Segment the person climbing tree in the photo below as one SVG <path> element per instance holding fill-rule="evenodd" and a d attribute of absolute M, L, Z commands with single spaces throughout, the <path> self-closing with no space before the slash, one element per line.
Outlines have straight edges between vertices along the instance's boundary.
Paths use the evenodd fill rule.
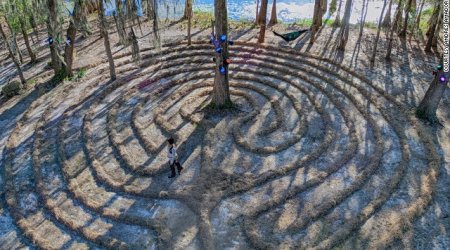
<path fill-rule="evenodd" d="M 216 108 L 224 108 L 231 107 L 232 103 L 230 97 L 228 77 L 228 65 L 223 61 L 228 58 L 228 43 L 223 41 L 220 45 L 220 53 L 216 53 L 215 60 L 216 61 L 215 74 L 211 105 Z M 215 0 L 214 4 L 215 28 L 215 39 L 218 39 L 222 35 L 228 38 L 227 7 L 226 0 Z"/>
<path fill-rule="evenodd" d="M 433 80 L 430 85 L 424 97 L 416 110 L 416 115 L 420 118 L 427 120 L 433 124 L 439 123 L 436 115 L 436 111 L 438 107 L 440 101 L 444 93 L 447 88 L 449 77 L 449 72 L 444 72 L 442 56 L 441 55 L 440 63 L 437 67 L 435 71 L 433 72 L 434 76 Z"/>
<path fill-rule="evenodd" d="M 61 25 L 59 20 L 60 20 L 58 13 L 58 8 L 59 8 L 57 0 L 47 0 L 48 15 L 47 20 L 47 27 L 49 39 L 49 43 L 51 56 L 52 67 L 55 74 L 59 73 L 63 67 L 63 59 L 61 55 L 58 47 L 60 39 L 60 31 Z"/>

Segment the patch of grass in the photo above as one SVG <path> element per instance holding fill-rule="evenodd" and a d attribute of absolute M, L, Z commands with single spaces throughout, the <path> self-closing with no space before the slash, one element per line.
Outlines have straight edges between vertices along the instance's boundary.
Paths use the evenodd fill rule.
<path fill-rule="evenodd" d="M 87 73 L 87 69 L 83 68 L 79 69 L 81 70 L 78 70 L 70 80 L 72 80 L 76 81 L 84 77 Z"/>
<path fill-rule="evenodd" d="M 304 26 L 308 26 L 308 27 L 312 25 L 312 19 L 310 18 L 306 18 L 304 19 L 300 19 L 294 22 L 293 24 L 295 25 Z"/>
<path fill-rule="evenodd" d="M 365 22 L 364 24 L 364 28 L 373 29 L 377 30 L 376 29 L 378 28 L 378 24 L 375 22 Z"/>
<path fill-rule="evenodd" d="M 214 17 L 212 12 L 202 11 L 194 11 L 194 13 L 192 23 L 193 27 L 198 27 L 196 28 L 204 29 L 211 28 L 211 20 L 214 20 Z M 183 21 L 184 26 L 185 25 L 187 25 L 187 20 Z"/>

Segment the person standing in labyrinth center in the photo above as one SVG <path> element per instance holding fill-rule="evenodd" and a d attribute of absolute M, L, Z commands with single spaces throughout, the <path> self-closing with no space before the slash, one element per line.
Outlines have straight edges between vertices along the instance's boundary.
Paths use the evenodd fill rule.
<path fill-rule="evenodd" d="M 176 151 L 175 139 L 171 138 L 167 140 L 168 144 L 169 144 L 167 150 L 170 168 L 171 168 L 171 175 L 167 178 L 172 178 L 176 176 L 175 165 L 177 166 L 178 174 L 180 175 L 183 168 L 179 162 L 178 161 L 178 155 Z"/>

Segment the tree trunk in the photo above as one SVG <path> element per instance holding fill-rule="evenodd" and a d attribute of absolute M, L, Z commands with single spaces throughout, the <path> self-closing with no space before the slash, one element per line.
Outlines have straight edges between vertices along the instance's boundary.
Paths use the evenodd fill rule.
<path fill-rule="evenodd" d="M 266 25 L 267 18 L 268 0 L 261 0 L 261 5 L 258 18 L 258 25 Z"/>
<path fill-rule="evenodd" d="M 228 43 L 223 41 L 220 45 L 222 50 L 221 53 L 216 53 L 216 60 L 215 75 L 213 91 L 212 96 L 212 105 L 217 108 L 224 108 L 232 106 L 229 90 L 228 73 L 228 65 L 223 63 L 224 60 L 228 58 Z M 214 33 L 216 39 L 222 35 L 226 35 L 228 40 L 228 28 L 227 11 L 227 7 L 226 0 L 215 0 L 214 4 L 215 24 L 215 35 Z M 222 65 L 225 69 L 225 73 L 223 74 L 219 71 Z"/>
<path fill-rule="evenodd" d="M 397 5 L 397 10 L 395 16 L 394 22 L 393 22 L 392 26 L 394 30 L 394 31 L 398 31 L 398 29 L 400 26 L 400 25 L 402 18 L 403 6 L 403 2 L 404 1 L 400 0 L 398 6 Z"/>
<path fill-rule="evenodd" d="M 19 63 L 17 59 L 12 50 L 11 46 L 3 29 L 3 26 L 0 22 L 0 32 L 4 40 L 10 56 L 12 58 L 13 62 L 17 69 L 20 80 L 23 85 L 26 83 L 24 76 Z"/>
<path fill-rule="evenodd" d="M 115 1 L 116 5 L 116 15 L 114 15 L 115 20 L 118 32 L 120 42 L 123 46 L 127 46 L 128 44 L 126 33 L 126 28 L 125 17 L 123 13 L 123 7 L 122 2 L 121 0 L 117 0 Z"/>
<path fill-rule="evenodd" d="M 321 14 L 322 18 L 323 16 L 326 12 L 327 8 L 327 0 L 322 0 L 321 7 Z"/>
<path fill-rule="evenodd" d="M 384 3 L 382 8 L 382 12 L 381 12 L 378 26 L 376 38 L 375 40 L 373 52 L 370 61 L 370 66 L 373 67 L 375 60 L 377 49 L 377 47 L 380 35 L 383 19 L 383 17 L 387 2 L 387 0 L 384 0 Z"/>
<path fill-rule="evenodd" d="M 394 23 L 393 23 L 390 31 L 388 45 L 387 49 L 386 60 L 390 60 L 391 53 L 392 49 L 392 45 L 395 28 L 395 23 L 397 23 L 400 15 L 399 14 L 400 8 L 399 8 L 395 17 Z M 400 0 L 399 5 L 399 7 L 402 3 L 402 0 Z"/>
<path fill-rule="evenodd" d="M 18 55 L 20 62 L 20 64 L 23 64 L 24 62 L 24 60 L 19 46 L 17 41 L 17 37 L 15 32 L 12 28 L 10 21 L 6 18 L 6 21 L 8 28 L 10 31 L 12 35 L 14 46 L 15 49 L 13 51 Z"/>
<path fill-rule="evenodd" d="M 271 15 L 271 17 L 269 21 L 269 26 L 272 26 L 278 23 L 277 18 L 276 4 L 276 0 L 273 0 Z"/>
<path fill-rule="evenodd" d="M 390 0 L 389 6 L 386 14 L 384 19 L 382 23 L 382 27 L 386 28 L 390 27 L 391 23 L 391 13 L 392 5 L 394 0 Z"/>
<path fill-rule="evenodd" d="M 185 5 L 184 14 L 182 18 L 182 20 L 185 20 L 189 18 L 189 15 L 192 11 L 192 0 L 186 0 Z"/>
<path fill-rule="evenodd" d="M 412 0 L 408 0 L 405 10 L 405 16 L 404 21 L 403 28 L 399 35 L 399 37 L 406 37 L 407 30 L 408 24 L 409 15 L 411 7 Z"/>
<path fill-rule="evenodd" d="M 345 50 L 346 44 L 348 40 L 349 30 L 349 23 L 351 12 L 352 4 L 352 0 L 347 0 L 345 8 L 345 11 L 344 16 L 342 22 L 342 27 L 341 27 L 337 38 L 338 40 L 338 44 L 337 49 L 342 51 Z"/>
<path fill-rule="evenodd" d="M 31 59 L 31 63 L 34 63 L 36 60 L 36 56 L 31 47 L 30 44 L 28 36 L 25 25 L 24 21 L 21 19 L 19 19 L 20 25 L 21 30 L 23 35 L 25 44 L 28 52 Z"/>
<path fill-rule="evenodd" d="M 50 44 L 50 48 L 52 63 L 52 67 L 54 70 L 55 74 L 59 72 L 62 68 L 63 65 L 62 58 L 60 55 L 58 47 L 59 41 L 59 28 L 60 26 L 58 22 L 58 14 L 57 16 L 58 11 L 57 0 L 47 0 L 47 6 L 49 13 L 47 21 L 48 36 L 53 38 L 53 42 Z"/>
<path fill-rule="evenodd" d="M 363 5 L 361 13 L 361 18 L 360 29 L 358 41 L 360 41 L 361 38 L 363 34 L 363 30 L 367 14 L 368 0 L 363 0 Z"/>
<path fill-rule="evenodd" d="M 267 10 L 268 4 L 268 0 L 262 0 L 261 5 L 260 16 L 261 24 L 260 31 L 258 39 L 258 43 L 264 43 L 265 38 L 266 24 Z"/>
<path fill-rule="evenodd" d="M 416 30 L 419 30 L 420 26 L 421 15 L 422 13 L 423 8 L 425 1 L 426 0 L 422 0 L 419 10 L 417 18 L 413 27 L 413 33 L 412 32 L 411 37 L 412 35 Z"/>
<path fill-rule="evenodd" d="M 192 0 L 186 0 L 186 3 L 190 6 L 187 6 L 188 11 L 187 15 L 188 21 L 188 31 L 187 29 L 188 35 L 188 45 L 191 45 L 191 34 L 192 18 L 193 15 L 192 10 Z"/>
<path fill-rule="evenodd" d="M 427 52 L 431 52 L 431 48 L 433 43 L 434 36 L 435 36 L 439 29 L 438 23 L 441 10 L 441 1 L 437 1 L 437 3 L 435 7 L 432 15 L 429 22 L 431 23 L 427 32 L 428 37 L 427 42 L 425 47 L 425 51 Z"/>
<path fill-rule="evenodd" d="M 334 27 L 339 27 L 341 24 L 340 15 L 342 3 L 343 0 L 339 0 L 339 4 L 335 20 L 333 24 Z"/>
<path fill-rule="evenodd" d="M 256 1 L 256 14 L 255 23 L 258 24 L 259 22 L 259 2 L 261 1 L 257 0 Z"/>
<path fill-rule="evenodd" d="M 66 40 L 65 53 L 65 74 L 70 77 L 73 76 L 73 65 L 74 43 L 76 39 L 76 35 L 77 29 L 76 27 L 78 27 L 82 19 L 83 14 L 82 12 L 83 4 L 83 0 L 75 0 L 74 2 L 73 17 L 69 22 L 69 26 L 67 30 L 67 34 L 66 36 L 68 40 Z"/>
<path fill-rule="evenodd" d="M 36 23 L 35 18 L 33 13 L 30 13 L 30 24 L 33 30 L 33 33 L 36 38 L 37 41 L 39 42 L 40 39 L 39 36 L 38 28 Z"/>
<path fill-rule="evenodd" d="M 337 0 L 331 0 L 330 4 L 329 13 L 330 15 L 335 14 L 333 13 L 337 10 L 336 9 Z"/>
<path fill-rule="evenodd" d="M 322 25 L 323 8 L 322 3 L 323 5 L 323 0 L 315 0 L 314 11 L 313 19 L 312 23 L 311 30 L 310 44 L 313 44 L 315 40 L 315 36 L 317 32 Z M 352 0 L 348 0 L 350 1 Z"/>
<path fill-rule="evenodd" d="M 104 42 L 105 49 L 108 59 L 109 64 L 110 76 L 111 80 L 115 80 L 116 78 L 115 68 L 114 61 L 111 50 L 109 38 L 108 33 L 108 28 L 107 23 L 104 16 L 104 7 L 103 0 L 99 0 L 99 11 L 98 11 L 100 23 L 100 31 L 102 35 Z"/>
<path fill-rule="evenodd" d="M 416 115 L 421 118 L 430 121 L 432 124 L 439 123 L 436 115 L 436 111 L 439 105 L 439 103 L 444 93 L 447 88 L 448 78 L 449 80 L 449 72 L 445 73 L 442 67 L 434 77 L 434 78 L 429 87 L 424 97 L 418 107 L 416 111 Z M 446 76 L 447 82 L 441 83 L 439 79 L 442 76 Z M 440 65 L 442 65 L 442 57 L 441 55 Z"/>
<path fill-rule="evenodd" d="M 70 41 L 66 41 L 64 58 L 65 58 L 65 75 L 71 77 L 73 76 L 73 58 L 74 46 L 74 42 L 76 38 L 76 30 L 75 26 L 74 21 L 70 20 L 69 26 L 67 30 L 67 38 L 71 40 Z M 74 0 L 77 1 L 79 0 Z"/>
<path fill-rule="evenodd" d="M 147 14 L 149 22 L 150 20 L 154 20 L 154 11 L 153 0 L 147 0 Z"/>
<path fill-rule="evenodd" d="M 157 50 L 159 51 L 161 48 L 161 44 L 159 32 L 159 28 L 158 11 L 158 4 L 157 0 L 153 0 L 153 17 L 154 15 L 153 24 L 153 41 Z"/>

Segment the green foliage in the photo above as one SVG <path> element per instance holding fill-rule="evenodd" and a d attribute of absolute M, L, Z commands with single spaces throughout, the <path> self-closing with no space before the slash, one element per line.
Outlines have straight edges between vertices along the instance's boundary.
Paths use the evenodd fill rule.
<path fill-rule="evenodd" d="M 426 32 L 430 24 L 429 22 L 433 12 L 433 6 L 422 11 L 421 18 L 419 25 L 419 31 L 424 32 Z"/>
<path fill-rule="evenodd" d="M 52 81 L 52 87 L 56 86 L 57 85 L 67 79 L 68 79 L 64 67 L 57 72 L 56 73 L 53 77 L 51 83 Z"/>
<path fill-rule="evenodd" d="M 69 80 L 74 80 L 76 81 L 82 78 L 86 75 L 87 71 L 87 69 L 83 68 L 80 69 L 80 70 L 75 73 L 77 74 L 73 74 L 75 75 Z"/>
<path fill-rule="evenodd" d="M 22 84 L 18 81 L 12 81 L 5 85 L 2 89 L 2 94 L 9 98 L 14 97 L 12 96 L 18 95 L 20 91 L 22 88 Z"/>
<path fill-rule="evenodd" d="M 192 18 L 193 27 L 197 27 L 201 29 L 206 29 L 211 27 L 211 20 L 214 20 L 213 13 L 204 11 L 194 11 L 193 20 Z M 187 21 L 188 20 L 184 21 L 186 24 L 187 26 Z"/>
<path fill-rule="evenodd" d="M 294 24 L 296 25 L 303 26 L 308 26 L 306 27 L 312 26 L 313 20 L 310 18 L 303 18 L 305 19 L 300 19 L 295 22 Z"/>
<path fill-rule="evenodd" d="M 330 4 L 329 10 L 329 14 L 332 15 L 337 9 L 337 2 L 336 0 L 332 0 Z"/>
<path fill-rule="evenodd" d="M 377 30 L 376 29 L 378 28 L 378 24 L 375 22 L 365 22 L 364 24 L 364 28 L 373 29 Z"/>

